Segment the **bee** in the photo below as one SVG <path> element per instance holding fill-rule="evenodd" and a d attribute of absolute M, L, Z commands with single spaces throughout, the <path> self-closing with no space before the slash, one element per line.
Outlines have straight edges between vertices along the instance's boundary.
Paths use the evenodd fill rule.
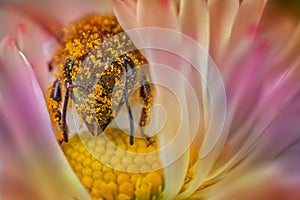
<path fill-rule="evenodd" d="M 128 114 L 130 133 L 129 144 L 134 144 L 134 123 L 132 111 L 129 101 L 129 98 L 137 88 L 141 100 L 143 104 L 139 123 L 141 135 L 145 137 L 150 145 L 154 141 L 144 133 L 144 127 L 149 123 L 150 117 L 150 111 L 153 104 L 154 94 L 153 87 L 149 82 L 149 77 L 139 67 L 148 62 L 134 46 L 132 42 L 126 34 L 123 34 L 119 37 L 113 37 L 123 31 L 114 16 L 110 15 L 99 16 L 93 15 L 84 18 L 73 24 L 70 29 L 66 29 L 63 38 L 50 66 L 58 66 L 58 70 L 55 74 L 55 79 L 48 91 L 46 99 L 48 108 L 52 122 L 57 128 L 57 138 L 59 142 L 68 142 L 67 110 L 69 106 L 70 100 L 74 104 L 79 116 L 84 122 L 92 135 L 100 135 L 117 116 L 122 106 L 124 105 Z M 119 49 L 128 48 L 132 50 L 128 52 Z"/>

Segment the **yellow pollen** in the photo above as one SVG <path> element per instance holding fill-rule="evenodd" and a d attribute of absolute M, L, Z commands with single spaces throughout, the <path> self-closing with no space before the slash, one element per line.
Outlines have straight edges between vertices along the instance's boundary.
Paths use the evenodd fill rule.
<path fill-rule="evenodd" d="M 161 196 L 163 188 L 163 169 L 162 171 L 159 157 L 155 157 L 148 153 L 144 154 L 138 152 L 139 148 L 146 152 L 153 152 L 153 150 L 158 150 L 156 144 L 152 144 L 147 147 L 147 141 L 143 138 L 135 138 L 133 146 L 129 144 L 129 136 L 120 130 L 113 128 L 108 128 L 104 133 L 108 140 L 105 140 L 105 136 L 95 137 L 91 136 L 90 133 L 84 132 L 79 135 L 77 134 L 71 137 L 68 143 L 63 143 L 62 146 L 63 151 L 74 171 L 86 189 L 94 199 L 159 199 Z M 120 140 L 122 140 L 121 147 L 117 146 L 120 144 Z M 130 152 L 125 149 L 130 149 Z M 135 153 L 133 156 L 130 154 Z"/>

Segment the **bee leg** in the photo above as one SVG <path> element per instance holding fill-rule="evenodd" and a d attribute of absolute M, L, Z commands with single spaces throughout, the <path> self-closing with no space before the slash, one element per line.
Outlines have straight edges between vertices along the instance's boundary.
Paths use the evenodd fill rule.
<path fill-rule="evenodd" d="M 59 80 L 55 80 L 53 84 L 52 91 L 50 95 L 50 98 L 55 101 L 59 103 L 61 102 L 61 86 Z"/>
<path fill-rule="evenodd" d="M 61 133 L 61 122 L 62 116 L 60 111 L 61 105 L 61 85 L 59 81 L 60 80 L 55 80 L 52 87 L 49 90 L 50 94 L 46 96 L 48 96 L 47 101 L 47 107 L 49 111 L 51 120 L 54 125 L 57 125 L 59 130 L 58 129 L 57 138 L 58 142 L 60 143 L 62 142 Z"/>
<path fill-rule="evenodd" d="M 66 122 L 67 111 L 68 103 L 71 91 L 72 91 L 72 87 L 73 88 L 71 83 L 67 82 L 66 83 L 66 90 L 64 99 L 62 107 L 62 121 L 61 126 L 63 134 L 64 142 L 68 142 L 67 123 Z"/>
<path fill-rule="evenodd" d="M 129 116 L 130 130 L 130 145 L 133 145 L 134 141 L 134 122 L 131 108 L 129 102 L 128 92 L 127 87 L 128 89 L 128 82 L 129 84 L 132 80 L 133 74 L 137 73 L 136 72 L 135 67 L 133 60 L 130 57 L 126 56 L 122 56 L 121 58 L 124 69 L 125 67 L 126 75 L 126 79 L 124 85 L 123 93 L 124 101 L 126 107 L 128 111 Z"/>
<path fill-rule="evenodd" d="M 150 110 L 152 106 L 153 102 L 153 96 L 151 87 L 144 73 L 142 71 L 141 78 L 140 82 L 141 80 L 140 96 L 142 99 L 144 104 L 142 109 L 139 123 L 141 134 L 142 136 L 146 138 L 148 142 L 148 146 L 152 144 L 154 141 L 149 136 L 145 134 L 144 129 L 145 126 L 148 125 L 148 124 L 150 120 Z"/>
<path fill-rule="evenodd" d="M 134 124 L 132 112 L 129 102 L 128 93 L 127 89 L 124 89 L 123 95 L 124 97 L 124 102 L 127 109 L 129 115 L 130 131 L 130 145 L 133 145 L 134 141 Z"/>

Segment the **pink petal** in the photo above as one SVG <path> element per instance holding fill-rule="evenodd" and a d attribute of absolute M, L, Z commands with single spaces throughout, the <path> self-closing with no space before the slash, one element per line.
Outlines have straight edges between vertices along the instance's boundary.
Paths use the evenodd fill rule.
<path fill-rule="evenodd" d="M 56 36 L 60 35 L 62 27 L 66 24 L 81 17 L 89 14 L 98 13 L 103 14 L 108 12 L 112 12 L 112 2 L 107 0 L 103 1 L 91 0 L 81 1 L 65 0 L 63 1 L 55 0 L 53 1 L 35 1 L 17 2 L 19 3 L 11 2 L 7 2 L 3 4 L 3 8 L 9 10 L 9 12 L 13 12 L 13 15 L 21 15 L 26 16 L 26 18 L 36 22 L 40 24 L 47 29 Z M 20 21 L 15 22 L 14 20 L 5 16 L 2 26 L 7 28 L 12 22 L 14 25 L 19 23 Z"/>
<path fill-rule="evenodd" d="M 24 13 L 18 13 L 13 10 L 14 9 L 9 8 L 6 6 L 0 6 L 0 21 L 2 25 L 2 27 L 6 27 L 4 28 L 2 28 L 0 32 L 0 38 L 1 42 L 2 40 L 6 35 L 10 35 L 14 37 L 12 38 L 16 38 L 17 36 L 17 28 L 20 23 L 26 24 L 26 28 L 29 29 L 35 29 L 37 26 L 37 24 L 30 19 L 29 16 L 24 15 Z"/>
<path fill-rule="evenodd" d="M 253 45 L 243 50 L 243 55 L 240 55 L 239 59 L 233 64 L 234 67 L 226 72 L 225 77 L 227 92 L 230 108 L 235 108 L 230 112 L 234 112 L 235 116 L 234 123 L 232 126 L 232 130 L 235 130 L 236 126 L 244 125 L 240 123 L 248 117 L 258 101 L 259 96 L 261 91 L 261 87 L 267 75 L 267 68 L 270 56 L 272 52 L 272 48 L 267 41 L 263 41 Z"/>
<path fill-rule="evenodd" d="M 28 60 L 34 71 L 43 92 L 45 92 L 49 85 L 50 79 L 51 79 L 48 65 L 50 61 L 56 47 L 58 43 L 54 37 L 41 28 L 29 29 L 26 26 L 26 24 L 19 24 L 17 31 L 17 37 L 18 47 Z"/>
<path fill-rule="evenodd" d="M 22 192 L 21 188 L 12 188 L 20 193 L 23 199 L 31 198 L 33 194 L 44 199 L 68 198 L 72 196 L 78 198 L 89 198 L 65 158 L 61 150 L 51 129 L 51 124 L 44 100 L 43 94 L 30 65 L 23 55 L 19 51 L 16 46 L 12 37 L 7 37 L 1 42 L 0 53 L 0 95 L 1 99 L 0 104 L 1 143 L 0 148 L 7 156 L 1 157 L 1 162 L 3 166 L 0 171 L 4 183 L 12 183 L 4 188 L 11 196 L 10 190 L 12 186 L 23 186 L 34 191 L 28 193 Z M 6 197 L 11 198 L 12 196 Z"/>
<path fill-rule="evenodd" d="M 253 153 L 256 155 L 255 160 L 258 161 L 267 157 L 272 158 L 277 156 L 291 146 L 296 145 L 300 138 L 299 130 L 300 104 L 300 86 L 297 84 L 300 77 L 300 59 L 291 66 L 278 82 L 271 90 L 268 95 L 264 96 L 262 102 L 257 109 L 264 107 L 264 112 L 258 117 L 258 121 L 253 128 L 253 132 L 257 132 L 260 133 L 259 145 Z M 244 142 L 248 144 L 248 141 Z"/>

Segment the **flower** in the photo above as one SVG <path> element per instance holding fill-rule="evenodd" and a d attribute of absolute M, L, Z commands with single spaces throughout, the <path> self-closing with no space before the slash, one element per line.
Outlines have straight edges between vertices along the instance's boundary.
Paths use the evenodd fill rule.
<path fill-rule="evenodd" d="M 249 199 L 288 199 L 299 198 L 299 193 L 292 189 L 299 187 L 299 172 L 295 170 L 288 171 L 291 166 L 297 166 L 298 162 L 296 158 L 299 134 L 296 127 L 299 90 L 295 81 L 299 79 L 299 61 L 297 44 L 299 44 L 299 21 L 288 18 L 286 14 L 281 15 L 283 27 L 272 23 L 275 14 L 272 6 L 267 7 L 264 14 L 266 1 L 203 1 L 116 1 L 114 5 L 115 13 L 122 26 L 126 29 L 149 27 L 158 27 L 171 29 L 184 33 L 198 42 L 209 52 L 221 73 L 224 81 L 227 99 L 227 113 L 223 131 L 219 137 L 212 138 L 212 133 L 205 127 L 216 126 L 224 121 L 214 121 L 213 111 L 206 107 L 202 108 L 204 113 L 204 125 L 197 134 L 207 133 L 198 145 L 197 149 L 200 157 L 195 165 L 195 173 L 185 190 L 181 191 L 189 160 L 189 155 L 184 155 L 170 166 L 164 168 L 165 180 L 164 195 L 168 198 L 232 199 L 236 198 Z M 142 34 L 144 40 L 156 48 L 157 35 Z M 156 57 L 150 52 L 147 58 L 156 62 L 169 64 L 166 57 Z M 177 48 L 186 48 L 180 52 L 189 51 L 189 46 L 185 44 L 185 40 L 177 39 Z M 205 110 L 210 114 L 211 119 L 206 121 Z M 178 70 L 187 71 L 189 66 L 185 66 Z M 219 116 L 223 114 L 222 108 L 218 107 Z M 168 38 L 164 37 L 161 41 L 168 43 Z M 202 95 L 204 103 L 207 94 Z"/>
<path fill-rule="evenodd" d="M 138 199 L 160 198 L 171 199 L 230 199 L 234 198 L 251 199 L 298 199 L 300 195 L 297 189 L 300 185 L 298 154 L 299 154 L 299 132 L 297 123 L 299 112 L 299 88 L 297 84 L 299 77 L 299 29 L 298 21 L 286 15 L 281 19 L 285 23 L 284 27 L 269 22 L 269 16 L 263 12 L 266 2 L 261 0 L 229 1 L 148 1 L 114 0 L 114 11 L 122 27 L 137 44 L 157 46 L 167 43 L 169 48 L 178 48 L 180 53 L 203 68 L 184 63 L 178 56 L 151 51 L 145 51 L 145 55 L 150 64 L 151 78 L 161 84 L 164 79 L 171 82 L 163 82 L 170 88 L 156 87 L 156 103 L 164 107 L 165 113 L 155 112 L 153 121 L 158 123 L 167 116 L 159 135 L 153 137 L 157 143 L 149 146 L 144 138 L 136 139 L 132 147 L 128 141 L 129 137 L 119 129 L 110 128 L 100 137 L 93 139 L 87 132 L 71 135 L 70 142 L 59 145 L 53 132 L 46 104 L 47 90 L 52 80 L 47 64 L 52 59 L 57 41 L 62 24 L 94 12 L 103 13 L 110 10 L 109 6 L 95 7 L 93 1 L 82 7 L 82 3 L 66 2 L 57 13 L 53 2 L 45 2 L 46 9 L 40 10 L 40 4 L 16 5 L 6 5 L 4 16 L 16 11 L 25 11 L 25 17 L 20 18 L 26 22 L 18 25 L 16 40 L 11 35 L 2 40 L 0 51 L 0 149 L 2 153 L 0 173 L 3 183 L 2 195 L 6 199 L 14 198 L 31 199 L 87 199 L 94 198 L 115 199 L 129 199 L 134 196 Z M 217 69 L 210 58 L 204 55 L 205 51 L 193 47 L 195 41 L 201 44 L 217 64 Z M 15 27 L 14 21 L 20 21 L 19 17 L 4 27 Z M 116 119 L 122 128 L 123 117 Z M 150 26 L 170 29 L 146 29 Z M 161 38 L 161 33 L 169 33 L 168 37 Z M 194 43 L 188 38 L 179 33 L 185 34 L 194 39 Z M 140 34 L 144 40 L 140 41 L 135 34 Z M 137 31 L 129 31 L 133 28 L 144 28 Z M 197 73 L 201 74 L 205 78 L 199 79 Z M 86 9 L 76 12 L 78 7 Z M 203 79 L 207 84 L 207 90 L 203 84 Z"/>

